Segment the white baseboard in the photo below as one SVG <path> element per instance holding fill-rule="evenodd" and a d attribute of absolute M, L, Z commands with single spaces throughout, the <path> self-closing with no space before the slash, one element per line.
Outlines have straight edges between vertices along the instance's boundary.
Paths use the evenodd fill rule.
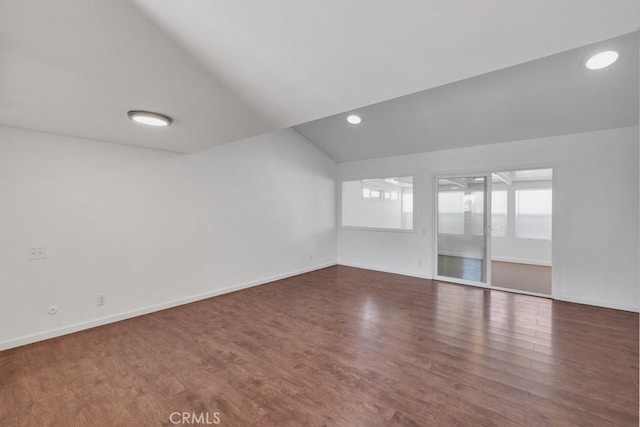
<path fill-rule="evenodd" d="M 395 269 L 389 269 L 381 267 L 375 266 L 370 266 L 361 264 L 346 262 L 342 262 L 340 261 L 336 264 L 343 266 L 351 267 L 369 270 L 389 273 L 407 276 L 420 278 L 427 279 L 432 279 L 432 277 L 427 275 Z"/>
<path fill-rule="evenodd" d="M 333 266 L 338 262 L 329 262 L 302 269 L 236 285 L 162 303 L 133 310 L 73 324 L 5 341 L 0 343 L 0 351 L 9 349 L 84 330 L 120 321 L 178 306 L 260 285 Z"/>
<path fill-rule="evenodd" d="M 634 305 L 622 304 L 599 301 L 587 299 L 570 295 L 562 295 L 556 300 L 562 301 L 595 306 L 614 309 L 632 312 L 636 313 L 640 312 L 640 306 Z"/>

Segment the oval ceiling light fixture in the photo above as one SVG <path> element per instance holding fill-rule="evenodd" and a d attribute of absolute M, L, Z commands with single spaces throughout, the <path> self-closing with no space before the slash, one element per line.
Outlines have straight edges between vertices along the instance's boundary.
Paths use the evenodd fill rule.
<path fill-rule="evenodd" d="M 172 123 L 172 119 L 165 115 L 158 113 L 140 110 L 132 110 L 127 113 L 128 117 L 132 120 L 139 123 L 147 125 L 154 126 L 163 127 L 168 126 Z"/>
<path fill-rule="evenodd" d="M 608 67 L 612 64 L 617 60 L 619 55 L 616 51 L 605 51 L 594 55 L 587 61 L 585 65 L 588 69 L 592 70 L 596 70 Z"/>
<path fill-rule="evenodd" d="M 361 123 L 362 122 L 362 118 L 360 116 L 353 114 L 352 114 L 347 117 L 348 124 L 349 123 L 355 125 L 357 125 Z"/>

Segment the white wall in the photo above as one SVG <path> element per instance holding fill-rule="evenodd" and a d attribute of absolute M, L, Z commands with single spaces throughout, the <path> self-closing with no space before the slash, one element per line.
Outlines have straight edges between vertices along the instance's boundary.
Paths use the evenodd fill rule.
<path fill-rule="evenodd" d="M 638 127 L 602 131 L 475 147 L 338 164 L 339 180 L 351 180 L 379 176 L 414 175 L 414 191 L 415 233 L 405 233 L 340 229 L 338 240 L 338 263 L 431 278 L 433 274 L 433 176 L 440 173 L 473 172 L 521 169 L 554 166 L 554 203 L 558 216 L 553 232 L 554 297 L 561 299 L 637 311 L 639 304 L 638 227 Z"/>
<path fill-rule="evenodd" d="M 281 131 L 217 147 L 195 154 L 185 155 L 0 127 L 0 334 L 0 349 L 6 348 L 213 295 L 241 287 L 336 263 L 335 209 L 335 163 L 293 130 Z M 46 246 L 47 259 L 27 261 L 27 247 Z M 97 294 L 106 294 L 107 305 L 96 306 Z M 58 305 L 58 315 L 47 315 L 47 306 Z"/>
<path fill-rule="evenodd" d="M 189 156 L 193 187 L 197 193 L 202 233 L 202 266 L 200 280 L 205 288 L 216 283 L 235 284 L 284 275 L 314 266 L 333 264 L 337 262 L 336 219 L 336 163 L 294 130 L 285 130 L 228 144 Z"/>

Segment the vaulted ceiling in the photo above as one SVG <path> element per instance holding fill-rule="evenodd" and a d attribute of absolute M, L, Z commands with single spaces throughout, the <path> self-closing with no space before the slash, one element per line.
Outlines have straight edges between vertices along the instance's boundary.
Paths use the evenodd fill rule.
<path fill-rule="evenodd" d="M 354 126 L 347 122 L 345 112 L 297 126 L 297 130 L 337 161 L 358 160 L 455 148 L 592 131 L 637 125 L 639 118 L 639 32 L 630 34 L 438 87 L 353 110 L 362 118 L 361 124 Z M 619 59 L 609 67 L 599 70 L 588 70 L 584 64 L 593 54 L 613 49 L 619 53 Z"/>
<path fill-rule="evenodd" d="M 117 0 L 0 0 L 0 124 L 187 153 L 277 129 L 301 124 L 477 76 L 639 30 L 640 26 L 640 2 L 635 0 L 543 0 L 534 2 L 455 0 L 384 2 L 365 0 L 338 1 L 262 0 Z M 167 129 L 146 129 L 127 120 L 126 110 L 147 109 L 171 115 L 176 121 Z M 324 146 L 337 160 L 367 156 L 333 152 Z"/>

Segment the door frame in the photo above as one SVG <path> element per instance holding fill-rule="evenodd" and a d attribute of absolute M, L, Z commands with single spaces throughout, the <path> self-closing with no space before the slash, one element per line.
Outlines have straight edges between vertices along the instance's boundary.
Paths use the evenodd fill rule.
<path fill-rule="evenodd" d="M 559 201 L 560 197 L 562 178 L 562 169 L 556 161 L 546 163 L 537 163 L 502 165 L 485 168 L 481 171 L 473 170 L 436 171 L 429 174 L 432 188 L 432 207 L 431 212 L 432 242 L 431 246 L 433 267 L 432 278 L 434 280 L 508 292 L 554 299 L 561 299 L 562 292 L 561 287 L 562 282 L 561 267 L 561 235 L 559 229 L 562 213 Z M 487 278 L 487 283 L 463 280 L 438 275 L 438 257 L 437 251 L 438 229 L 438 179 L 450 177 L 489 176 L 494 172 L 499 171 L 535 170 L 536 169 L 552 169 L 553 173 L 552 184 L 552 253 L 551 262 L 552 266 L 551 295 L 495 286 L 492 286 L 490 272 Z M 489 188 L 489 197 L 485 199 L 485 220 L 490 227 L 490 195 L 491 191 Z M 491 249 L 491 235 L 486 237 L 489 242 L 486 248 L 490 265 Z"/>
<path fill-rule="evenodd" d="M 437 174 L 433 175 L 433 228 L 433 264 L 434 270 L 433 279 L 437 280 L 486 288 L 491 288 L 491 217 L 490 213 L 492 188 L 492 172 L 479 172 L 477 173 L 455 173 Z M 439 180 L 444 179 L 477 177 L 481 176 L 485 178 L 485 189 L 483 223 L 484 251 L 484 270 L 483 274 L 486 282 L 481 282 L 439 275 L 438 272 L 438 242 L 439 232 L 438 228 L 439 206 Z"/>

